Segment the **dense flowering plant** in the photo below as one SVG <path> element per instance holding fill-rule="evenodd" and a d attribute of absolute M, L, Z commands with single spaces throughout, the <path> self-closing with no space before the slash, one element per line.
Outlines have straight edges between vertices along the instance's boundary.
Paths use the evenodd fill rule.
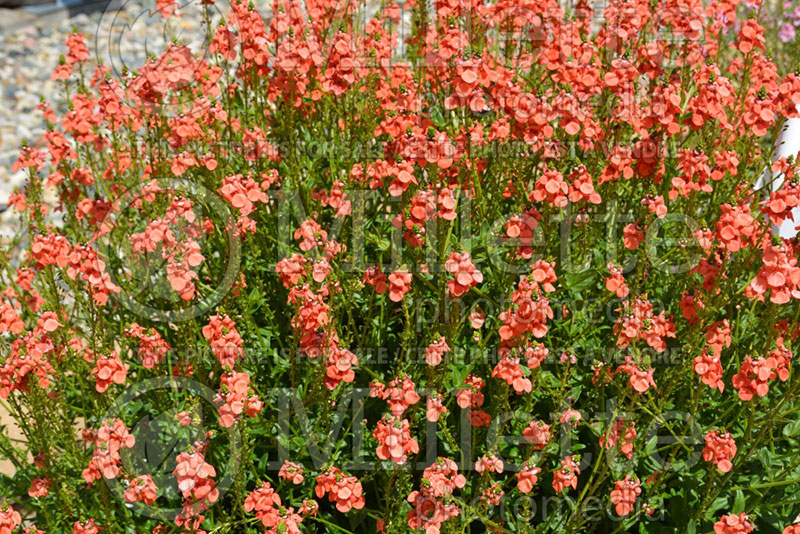
<path fill-rule="evenodd" d="M 22 149 L 15 167 L 27 173 L 27 184 L 9 200 L 20 216 L 21 230 L 2 254 L 0 400 L 23 439 L 0 438 L 0 454 L 16 468 L 0 485 L 0 532 L 56 533 L 547 532 L 795 532 L 800 507 L 800 381 L 793 356 L 800 330 L 799 242 L 773 232 L 800 204 L 796 160 L 772 157 L 775 135 L 800 104 L 800 75 L 782 72 L 766 52 L 768 7 L 757 0 L 611 0 L 603 7 L 549 0 L 412 0 L 371 8 L 342 0 L 275 0 L 267 16 L 236 0 L 215 17 L 206 1 L 207 48 L 197 51 L 175 42 L 136 71 L 93 65 L 84 35 L 72 34 L 52 78 L 62 83 L 66 105 L 41 103 L 47 134 Z M 753 186 L 764 168 L 783 179 L 779 188 Z M 156 9 L 169 20 L 181 12 L 171 0 L 158 0 Z"/>

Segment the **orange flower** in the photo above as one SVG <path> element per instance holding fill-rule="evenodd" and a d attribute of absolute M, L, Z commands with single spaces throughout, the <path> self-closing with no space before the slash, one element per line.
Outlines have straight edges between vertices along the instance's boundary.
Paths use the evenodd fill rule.
<path fill-rule="evenodd" d="M 318 498 L 322 498 L 326 493 L 331 502 L 335 503 L 336 509 L 342 513 L 346 513 L 354 508 L 358 510 L 364 507 L 365 503 L 362 486 L 358 479 L 354 477 L 345 475 L 342 471 L 332 465 L 328 471 L 317 476 L 316 480 L 315 493 Z"/>
<path fill-rule="evenodd" d="M 445 264 L 445 269 L 450 273 L 455 275 L 455 278 L 447 282 L 449 293 L 456 297 L 460 296 L 467 292 L 471 287 L 475 287 L 483 281 L 483 275 L 474 265 L 468 252 L 460 253 L 452 252 Z"/>
<path fill-rule="evenodd" d="M 736 514 L 723 515 L 721 519 L 713 525 L 715 534 L 746 534 L 753 531 L 754 527 L 745 513 Z"/>
<path fill-rule="evenodd" d="M 749 401 L 756 395 L 762 397 L 766 396 L 769 391 L 769 381 L 777 377 L 777 362 L 774 357 L 760 358 L 754 361 L 749 355 L 743 362 L 739 372 L 732 379 L 733 387 L 737 389 L 739 398 L 744 401 Z"/>
<path fill-rule="evenodd" d="M 447 413 L 447 408 L 443 405 L 441 393 L 436 396 L 427 398 L 426 415 L 427 420 L 431 422 L 438 422 L 441 414 Z"/>
<path fill-rule="evenodd" d="M 293 484 L 297 485 L 302 483 L 304 479 L 303 474 L 304 471 L 301 465 L 286 460 L 279 470 L 279 477 L 285 480 L 290 480 Z"/>
<path fill-rule="evenodd" d="M 613 264 L 609 263 L 607 267 L 612 276 L 606 278 L 606 287 L 609 292 L 616 293 L 618 298 L 624 298 L 629 294 L 629 289 L 624 280 L 621 270 Z"/>
<path fill-rule="evenodd" d="M 443 355 L 450 351 L 450 347 L 448 346 L 444 337 L 439 337 L 436 341 L 432 342 L 425 350 L 425 355 L 426 363 L 431 366 L 438 366 L 441 362 Z"/>
<path fill-rule="evenodd" d="M 529 423 L 527 427 L 523 431 L 523 435 L 526 440 L 531 443 L 534 450 L 543 450 L 551 438 L 550 430 L 550 426 L 539 420 L 534 420 Z"/>
<path fill-rule="evenodd" d="M 143 502 L 148 505 L 152 505 L 157 498 L 157 494 L 158 488 L 150 475 L 142 475 L 132 480 L 123 495 L 126 501 L 130 503 L 139 502 Z"/>
<path fill-rule="evenodd" d="M 502 473 L 504 466 L 503 461 L 494 455 L 489 456 L 483 455 L 476 463 L 475 470 L 480 473 L 488 472 L 491 473 L 495 472 L 498 473 Z"/>
<path fill-rule="evenodd" d="M 527 461 L 521 470 L 515 475 L 518 480 L 517 487 L 522 493 L 530 493 L 538 481 L 538 475 L 542 470 L 538 467 L 527 467 Z"/>
<path fill-rule="evenodd" d="M 714 388 L 718 388 L 720 392 L 724 392 L 724 382 L 722 381 L 723 369 L 718 355 L 712 355 L 708 354 L 708 350 L 704 349 L 701 354 L 694 359 L 694 369 L 697 374 L 701 376 L 702 382 Z"/>
<path fill-rule="evenodd" d="M 601 436 L 598 443 L 607 450 L 615 447 L 628 459 L 632 459 L 634 447 L 633 442 L 637 436 L 635 421 L 631 420 L 630 421 L 619 418 L 606 433 Z"/>
<path fill-rule="evenodd" d="M 112 383 L 123 384 L 126 379 L 128 368 L 116 354 L 113 350 L 109 356 L 99 356 L 96 361 L 91 373 L 96 379 L 96 389 L 98 393 L 104 393 Z"/>
<path fill-rule="evenodd" d="M 22 523 L 21 515 L 10 506 L 0 511 L 0 533 L 5 534 L 10 534 Z"/>
<path fill-rule="evenodd" d="M 732 463 L 731 461 L 736 454 L 737 450 L 736 444 L 730 433 L 714 430 L 708 432 L 705 437 L 705 447 L 703 451 L 703 457 L 705 461 L 713 462 L 721 472 L 726 473 L 732 469 Z"/>
<path fill-rule="evenodd" d="M 401 420 L 391 415 L 383 417 L 378 423 L 373 433 L 374 438 L 378 441 L 379 445 L 376 450 L 377 456 L 383 460 L 390 460 L 399 465 L 406 463 L 409 454 L 417 454 L 419 451 L 419 446 L 417 440 L 412 437 L 410 431 L 410 422 L 406 419 Z"/>
<path fill-rule="evenodd" d="M 744 54 L 748 54 L 753 48 L 765 49 L 764 42 L 764 28 L 760 26 L 756 20 L 752 19 L 747 19 L 742 23 L 742 27 L 738 35 L 737 49 Z"/>
<path fill-rule="evenodd" d="M 402 301 L 404 295 L 411 290 L 411 283 L 412 277 L 411 273 L 406 270 L 399 270 L 390 274 L 388 278 L 389 280 L 389 297 L 391 301 L 398 302 Z"/>
<path fill-rule="evenodd" d="M 494 369 L 491 376 L 503 379 L 508 385 L 512 386 L 514 390 L 517 394 L 530 393 L 532 389 L 532 385 L 530 380 L 524 376 L 521 366 L 519 365 L 520 359 L 506 356 L 499 360 Z"/>
<path fill-rule="evenodd" d="M 579 457 L 576 455 L 565 457 L 561 462 L 561 468 L 555 471 L 552 486 L 557 493 L 562 493 L 566 488 L 570 487 L 577 490 L 577 475 L 581 473 L 578 462 Z"/>
<path fill-rule="evenodd" d="M 615 489 L 611 491 L 610 500 L 615 506 L 616 513 L 620 516 L 625 516 L 631 513 L 636 500 L 641 493 L 640 481 L 631 478 L 629 474 L 622 480 L 615 482 Z"/>

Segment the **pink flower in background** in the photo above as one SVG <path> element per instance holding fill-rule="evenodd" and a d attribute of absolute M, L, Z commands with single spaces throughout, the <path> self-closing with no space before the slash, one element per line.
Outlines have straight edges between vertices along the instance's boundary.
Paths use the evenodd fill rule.
<path fill-rule="evenodd" d="M 781 26 L 778 35 L 779 39 L 783 42 L 786 43 L 795 39 L 796 33 L 794 26 L 788 22 L 784 22 Z"/>
<path fill-rule="evenodd" d="M 785 14 L 794 26 L 800 26 L 800 5 L 794 5 L 797 3 L 792 0 L 788 0 L 784 2 L 784 6 Z M 791 12 L 788 10 L 792 10 Z"/>

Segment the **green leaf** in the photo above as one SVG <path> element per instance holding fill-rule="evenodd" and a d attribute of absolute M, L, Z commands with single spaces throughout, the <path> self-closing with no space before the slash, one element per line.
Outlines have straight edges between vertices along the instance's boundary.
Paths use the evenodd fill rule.
<path fill-rule="evenodd" d="M 567 287 L 576 292 L 589 288 L 594 284 L 594 270 L 587 270 L 586 272 L 580 273 L 568 273 L 565 278 Z"/>
<path fill-rule="evenodd" d="M 645 448 L 645 452 L 648 457 L 651 457 L 656 451 L 658 443 L 658 435 L 653 435 L 648 441 Z"/>
<path fill-rule="evenodd" d="M 759 449 L 758 453 L 761 461 L 765 469 L 770 476 L 770 480 L 772 477 L 772 453 L 765 447 L 760 449 Z"/>
<path fill-rule="evenodd" d="M 743 490 L 737 490 L 735 495 L 734 503 L 731 512 L 734 514 L 738 514 L 744 512 L 745 508 L 745 498 Z"/>
<path fill-rule="evenodd" d="M 800 435 L 800 419 L 789 423 L 783 427 L 783 435 L 787 437 Z"/>
<path fill-rule="evenodd" d="M 444 129 L 445 125 L 445 120 L 441 113 L 441 111 L 435 107 L 431 109 L 431 119 L 438 129 L 440 130 Z"/>
<path fill-rule="evenodd" d="M 708 520 L 715 516 L 717 511 L 722 509 L 728 505 L 728 498 L 724 496 L 719 496 L 721 497 L 717 497 L 706 511 L 705 516 Z"/>

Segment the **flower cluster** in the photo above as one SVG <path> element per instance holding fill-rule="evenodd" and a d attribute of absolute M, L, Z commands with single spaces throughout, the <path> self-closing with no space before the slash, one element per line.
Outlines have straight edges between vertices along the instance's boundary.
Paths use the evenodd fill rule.
<path fill-rule="evenodd" d="M 130 485 L 125 491 L 123 496 L 128 503 L 143 502 L 148 505 L 152 505 L 156 500 L 158 496 L 158 488 L 150 475 L 141 475 L 130 481 Z"/>
<path fill-rule="evenodd" d="M 408 513 L 408 526 L 412 529 L 438 534 L 443 523 L 448 520 L 461 514 L 461 510 L 456 504 L 449 502 L 449 498 L 456 489 L 465 487 L 466 479 L 463 474 L 459 474 L 456 463 L 452 460 L 444 458 L 439 458 L 422 472 L 421 490 L 414 490 L 408 495 L 407 500 L 412 505 L 412 509 Z"/>
<path fill-rule="evenodd" d="M 280 497 L 267 481 L 263 483 L 246 497 L 243 508 L 247 512 L 255 512 L 255 516 L 259 519 L 270 534 L 284 533 L 291 534 L 300 534 L 301 531 L 299 527 L 303 519 L 292 507 L 284 508 Z"/>
<path fill-rule="evenodd" d="M 581 472 L 578 462 L 579 457 L 577 455 L 565 457 L 561 462 L 561 468 L 554 473 L 552 485 L 554 490 L 558 493 L 562 493 L 567 488 L 577 489 L 577 477 Z"/>
<path fill-rule="evenodd" d="M 453 252 L 445 264 L 445 269 L 450 273 L 454 275 L 454 279 L 448 281 L 448 290 L 452 296 L 459 297 L 465 293 L 472 287 L 479 285 L 483 280 L 483 276 L 481 272 L 477 270 L 471 258 L 469 253 L 457 253 Z"/>
<path fill-rule="evenodd" d="M 249 386 L 250 377 L 247 373 L 232 371 L 221 376 L 221 388 L 214 401 L 219 405 L 218 412 L 220 425 L 226 428 L 231 427 L 243 413 L 249 417 L 256 417 L 262 410 L 263 404 Z"/>
<path fill-rule="evenodd" d="M 635 421 L 628 421 L 620 418 L 613 423 L 608 432 L 600 437 L 600 445 L 608 449 L 615 447 L 621 453 L 628 459 L 632 458 L 634 447 L 634 442 L 637 436 L 635 425 Z"/>
<path fill-rule="evenodd" d="M 206 461 L 199 443 L 194 452 L 181 452 L 176 459 L 177 464 L 172 474 L 177 478 L 178 488 L 181 492 L 184 500 L 184 504 L 181 512 L 175 519 L 176 525 L 191 531 L 197 531 L 205 518 L 202 513 L 219 499 L 220 492 L 213 477 L 217 476 L 216 469 Z"/>
<path fill-rule="evenodd" d="M 624 479 L 615 482 L 615 489 L 611 491 L 610 500 L 615 506 L 616 513 L 620 516 L 628 516 L 633 510 L 634 505 L 638 497 L 641 493 L 641 486 L 638 480 L 633 479 L 628 474 Z"/>
<path fill-rule="evenodd" d="M 128 368 L 117 355 L 113 350 L 108 356 L 102 355 L 94 357 L 95 365 L 90 374 L 96 377 L 96 391 L 99 393 L 105 393 L 111 384 L 124 384 L 127 376 Z M 89 358 L 91 353 L 87 353 L 87 359 Z"/>
<path fill-rule="evenodd" d="M 25 440 L 0 439 L 0 452 L 16 469 L 2 489 L 1 534 L 42 532 L 155 532 L 238 532 L 254 526 L 273 534 L 311 530 L 439 533 L 463 529 L 520 532 L 552 527 L 571 532 L 652 531 L 795 532 L 800 484 L 795 476 L 800 384 L 793 355 L 800 341 L 800 245 L 791 234 L 800 221 L 800 174 L 793 133 L 800 119 L 800 83 L 794 33 L 800 22 L 796 5 L 756 0 L 575 0 L 387 0 L 366 6 L 335 0 L 272 0 L 262 14 L 255 3 L 235 0 L 220 10 L 203 1 L 201 33 L 156 51 L 137 69 L 117 72 L 91 57 L 85 35 L 70 33 L 52 77 L 62 96 L 36 106 L 44 135 L 24 142 L 13 165 L 8 217 L 21 232 L 4 241 L 0 264 L 0 396 L 4 429 L 18 427 Z M 191 6 L 155 0 L 150 21 L 181 26 Z M 688 435 L 694 429 L 705 435 L 704 462 L 691 462 L 692 447 L 655 437 Z M 534 510 L 528 497 L 510 514 L 506 505 L 521 494 L 545 503 L 569 494 L 570 506 Z M 164 473 L 134 460 L 165 439 Z M 421 448 L 447 456 L 419 466 Z M 182 503 L 173 518 L 147 510 Z M 582 513 L 598 504 L 624 518 Z M 661 469 L 654 453 L 681 470 Z M 107 500 L 103 480 L 121 492 Z"/>
<path fill-rule="evenodd" d="M 21 516 L 19 512 L 10 507 L 6 508 L 4 506 L 4 510 L 0 510 L 0 532 L 4 534 L 10 534 L 17 529 L 22 522 Z"/>
<path fill-rule="evenodd" d="M 717 430 L 712 430 L 707 433 L 705 437 L 705 447 L 703 450 L 703 457 L 705 461 L 714 463 L 721 472 L 726 473 L 732 469 L 733 465 L 731 461 L 736 454 L 737 448 L 735 441 L 729 432 L 721 432 Z"/>
<path fill-rule="evenodd" d="M 91 459 L 87 467 L 82 474 L 87 484 L 91 484 L 95 480 L 102 478 L 109 479 L 114 479 L 120 474 L 121 466 L 121 458 L 120 453 L 122 449 L 131 449 L 135 444 L 135 437 L 129 431 L 122 420 L 117 419 L 112 421 L 105 421 L 97 431 L 86 434 L 87 440 L 94 444 L 95 448 Z"/>
<path fill-rule="evenodd" d="M 736 514 L 723 515 L 719 521 L 714 524 L 714 530 L 715 534 L 746 534 L 753 531 L 755 527 L 754 526 L 745 513 Z"/>
<path fill-rule="evenodd" d="M 382 418 L 378 423 L 373 433 L 374 438 L 378 441 L 379 445 L 376 451 L 377 456 L 383 460 L 390 460 L 398 464 L 404 464 L 407 460 L 408 454 L 417 454 L 419 451 L 419 446 L 417 440 L 412 437 L 410 431 L 410 425 L 407 419 L 400 420 L 391 415 Z"/>
<path fill-rule="evenodd" d="M 329 500 L 335 504 L 337 510 L 345 514 L 352 509 L 358 510 L 364 507 L 365 503 L 363 495 L 363 487 L 357 478 L 346 475 L 336 467 L 332 466 L 326 471 L 316 477 L 315 493 L 318 498 L 321 498 L 327 494 Z"/>
<path fill-rule="evenodd" d="M 223 367 L 233 368 L 236 360 L 244 356 L 243 348 L 243 341 L 236 328 L 236 324 L 230 317 L 226 316 L 215 315 L 210 318 L 209 322 L 202 330 L 203 337 L 208 341 L 212 348 L 212 352 Z"/>
<path fill-rule="evenodd" d="M 285 480 L 289 480 L 296 485 L 302 483 L 304 479 L 303 474 L 304 471 L 302 466 L 286 460 L 279 471 L 279 477 Z"/>
<path fill-rule="evenodd" d="M 391 412 L 394 417 L 400 417 L 411 406 L 419 402 L 420 398 L 419 394 L 415 391 L 415 383 L 406 376 L 401 379 L 397 378 L 389 382 L 388 386 L 374 382 L 370 384 L 370 396 L 380 398 L 386 400 Z"/>
<path fill-rule="evenodd" d="M 675 337 L 675 325 L 663 310 L 656 316 L 653 311 L 653 304 L 648 300 L 646 295 L 639 296 L 630 304 L 626 303 L 619 318 L 614 327 L 618 337 L 617 342 L 618 347 L 624 348 L 639 340 L 643 340 L 651 347 L 660 352 L 666 351 L 666 338 Z"/>
<path fill-rule="evenodd" d="M 137 353 L 142 362 L 142 366 L 147 369 L 153 369 L 161 362 L 171 349 L 170 345 L 166 342 L 156 330 L 151 328 L 147 329 L 136 323 L 132 323 L 130 327 L 126 330 L 125 335 L 138 341 L 139 345 Z"/>

